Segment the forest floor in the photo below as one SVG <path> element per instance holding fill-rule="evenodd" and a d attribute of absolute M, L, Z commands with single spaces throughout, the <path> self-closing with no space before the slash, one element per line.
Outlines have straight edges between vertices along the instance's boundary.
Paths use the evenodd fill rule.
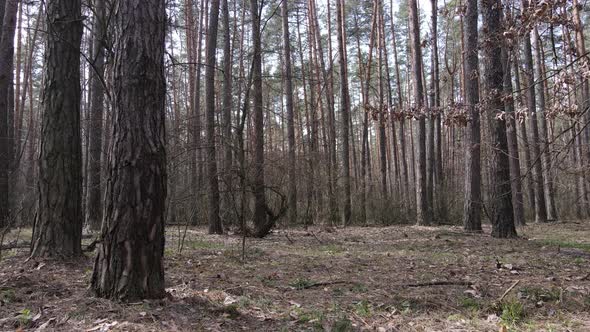
<path fill-rule="evenodd" d="M 208 236 L 203 228 L 187 229 L 183 251 L 179 253 L 179 228 L 168 227 L 165 265 L 168 297 L 162 300 L 125 304 L 95 298 L 87 291 L 93 263 L 91 255 L 75 263 L 63 264 L 47 261 L 25 261 L 28 249 L 4 250 L 0 265 L 0 331 L 28 330 L 91 331 L 429 331 L 590 331 L 590 223 L 569 222 L 528 226 L 519 230 L 520 240 L 497 240 L 486 234 L 467 234 L 457 227 L 431 227 L 397 226 L 382 228 L 354 227 L 329 231 L 318 228 L 277 230 L 264 239 L 247 239 L 244 262 L 240 236 Z M 24 230 L 20 236 L 30 236 L 30 231 Z"/>

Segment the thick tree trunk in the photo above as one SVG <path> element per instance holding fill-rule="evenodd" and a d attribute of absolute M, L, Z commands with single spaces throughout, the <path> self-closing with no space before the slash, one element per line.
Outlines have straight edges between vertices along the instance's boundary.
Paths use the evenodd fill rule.
<path fill-rule="evenodd" d="M 297 195 L 296 162 L 295 130 L 294 117 L 293 94 L 292 69 L 291 60 L 291 51 L 289 27 L 289 16 L 288 1 L 283 1 L 281 7 L 283 38 L 283 68 L 284 92 L 286 100 L 288 143 L 288 199 L 289 213 L 288 218 L 291 225 L 295 224 L 297 220 Z"/>
<path fill-rule="evenodd" d="M 480 113 L 479 107 L 478 68 L 479 64 L 478 57 L 478 0 L 467 0 L 466 7 L 466 12 L 464 22 L 464 40 L 465 48 L 468 50 L 465 56 L 464 71 L 465 98 L 469 111 L 470 119 L 467 130 L 466 145 L 465 192 L 465 196 L 463 222 L 464 229 L 470 231 L 481 231 L 481 210 L 482 206 L 481 185 L 481 162 L 480 158 L 481 150 Z"/>
<path fill-rule="evenodd" d="M 207 151 L 208 202 L 208 221 L 210 234 L 222 234 L 223 230 L 220 217 L 220 198 L 217 168 L 215 130 L 215 82 L 216 52 L 220 4 L 219 0 L 212 0 L 210 6 L 209 24 L 206 42 L 206 61 L 207 65 L 205 71 L 205 99 L 206 115 Z"/>
<path fill-rule="evenodd" d="M 82 205 L 82 161 L 80 123 L 80 105 L 81 99 L 80 76 L 80 49 L 83 19 L 81 15 L 81 0 L 52 0 L 46 2 L 47 32 L 47 41 L 44 58 L 45 66 L 44 88 L 42 106 L 41 144 L 39 161 L 38 210 L 33 236 L 31 257 L 49 256 L 63 258 L 81 255 L 81 238 L 83 218 Z"/>
<path fill-rule="evenodd" d="M 10 89 L 13 83 L 14 49 L 14 39 L 16 20 L 16 16 L 18 8 L 18 0 L 7 0 L 5 1 L 0 1 L 0 32 L 0 134 L 0 229 L 9 223 L 10 216 L 10 197 L 11 190 L 10 186 L 11 178 L 10 173 L 13 147 L 11 145 L 15 142 L 9 138 L 11 125 L 10 121 L 11 115 L 14 111 L 9 102 L 10 94 Z"/>
<path fill-rule="evenodd" d="M 350 99 L 348 87 L 347 59 L 346 56 L 346 35 L 344 21 L 345 13 L 343 0 L 337 0 L 336 5 L 338 37 L 340 75 L 341 119 L 342 129 L 341 136 L 343 169 L 342 170 L 342 178 L 344 194 L 343 211 L 342 223 L 344 226 L 349 225 L 351 217 L 351 193 L 350 170 L 350 159 L 349 136 L 350 130 L 349 126 L 350 108 Z"/>
<path fill-rule="evenodd" d="M 165 295 L 163 262 L 165 209 L 166 195 L 165 107 L 164 53 L 166 17 L 164 0 L 129 0 L 118 2 L 115 9 L 115 49 L 113 87 L 114 104 L 113 141 L 109 154 L 109 176 L 107 184 L 101 245 L 96 258 L 92 279 L 92 289 L 97 296 L 127 301 L 133 301 L 146 298 L 160 298 Z"/>
<path fill-rule="evenodd" d="M 417 147 L 416 152 L 417 156 L 416 163 L 416 224 L 419 225 L 431 225 L 431 204 L 433 203 L 428 201 L 426 172 L 427 171 L 426 148 L 426 126 L 424 114 L 418 114 L 418 124 Z M 410 32 L 412 59 L 412 73 L 414 93 L 414 100 L 416 112 L 423 112 L 424 101 L 424 97 L 422 73 L 422 57 L 420 37 L 420 27 L 418 19 L 418 12 L 416 0 L 409 0 L 408 2 L 410 17 Z"/>
<path fill-rule="evenodd" d="M 501 0 L 482 0 L 482 29 L 485 33 L 483 49 L 483 83 L 485 87 L 485 102 L 483 106 L 486 112 L 490 123 L 492 147 L 491 178 L 491 204 L 492 236 L 500 238 L 511 238 L 516 237 L 512 200 L 510 172 L 508 144 L 506 133 L 506 120 L 496 116 L 504 110 L 502 98 L 504 78 L 502 68 L 502 59 L 501 55 L 502 37 L 501 25 L 502 9 Z"/>
<path fill-rule="evenodd" d="M 89 127 L 89 143 L 88 185 L 86 201 L 86 224 L 93 230 L 100 230 L 102 219 L 102 205 L 101 166 L 103 123 L 104 99 L 104 73 L 106 32 L 105 11 L 105 0 L 94 0 L 94 28 L 93 47 L 94 51 L 93 58 L 93 68 L 91 71 L 91 105 Z"/>

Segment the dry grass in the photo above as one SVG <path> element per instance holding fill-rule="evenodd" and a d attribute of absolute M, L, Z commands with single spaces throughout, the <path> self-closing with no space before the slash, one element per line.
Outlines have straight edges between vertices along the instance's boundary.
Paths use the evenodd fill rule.
<path fill-rule="evenodd" d="M 467 234 L 455 227 L 425 227 L 348 228 L 329 233 L 319 230 L 278 230 L 264 240 L 247 240 L 246 262 L 241 261 L 241 238 L 234 236 L 207 236 L 202 229 L 189 229 L 182 254 L 178 254 L 178 229 L 168 229 L 166 256 L 168 299 L 131 304 L 124 304 L 93 298 L 87 291 L 92 265 L 92 257 L 67 265 L 50 262 L 24 262 L 26 249 L 4 252 L 0 267 L 0 330 L 13 330 L 19 326 L 34 330 L 46 323 L 46 328 L 63 331 L 91 329 L 121 331 L 198 331 L 202 330 L 221 331 L 344 331 L 367 330 L 390 331 L 498 331 L 502 325 L 513 331 L 590 331 L 590 241 L 589 224 L 560 223 L 529 226 L 519 231 L 523 238 L 516 240 L 498 240 L 482 234 Z M 516 286 L 499 302 L 506 290 L 517 282 Z"/>

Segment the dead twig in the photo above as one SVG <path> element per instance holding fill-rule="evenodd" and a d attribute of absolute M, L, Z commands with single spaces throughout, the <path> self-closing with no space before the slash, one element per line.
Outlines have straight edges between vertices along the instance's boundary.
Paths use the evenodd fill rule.
<path fill-rule="evenodd" d="M 402 287 L 418 287 L 439 286 L 445 286 L 449 285 L 464 286 L 472 286 L 473 284 L 472 282 L 466 281 L 435 281 L 433 282 L 415 283 L 400 285 Z"/>
<path fill-rule="evenodd" d="M 333 281 L 319 282 L 313 283 L 306 285 L 302 285 L 295 288 L 298 290 L 308 289 L 316 287 L 332 285 L 336 284 L 340 284 L 353 283 L 349 281 L 340 280 L 336 280 L 338 281 Z"/>
<path fill-rule="evenodd" d="M 520 280 L 516 280 L 502 295 L 498 300 L 497 302 L 501 302 L 508 294 L 511 290 L 515 288 L 520 282 Z"/>
<path fill-rule="evenodd" d="M 285 233 L 285 236 L 290 243 L 293 244 L 294 244 L 294 241 L 289 237 L 288 233 Z"/>

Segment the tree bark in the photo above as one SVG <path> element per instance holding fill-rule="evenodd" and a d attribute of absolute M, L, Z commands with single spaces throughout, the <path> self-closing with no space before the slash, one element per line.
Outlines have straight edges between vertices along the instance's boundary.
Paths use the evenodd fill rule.
<path fill-rule="evenodd" d="M 100 230 L 102 219 L 102 192 L 101 165 L 103 124 L 104 102 L 104 75 L 106 31 L 105 12 L 105 0 L 94 0 L 94 28 L 93 47 L 94 51 L 92 68 L 91 73 L 91 105 L 89 127 L 89 150 L 88 181 L 88 185 L 86 201 L 86 224 L 93 230 Z"/>
<path fill-rule="evenodd" d="M 74 257 L 82 255 L 81 238 L 83 217 L 82 206 L 82 160 L 80 122 L 81 89 L 80 84 L 80 50 L 82 30 L 81 0 L 52 0 L 46 2 L 47 32 L 47 41 L 44 58 L 45 70 L 42 110 L 41 141 L 39 162 L 38 209 L 33 236 L 31 256 L 36 257 L 50 256 L 60 258 Z"/>
<path fill-rule="evenodd" d="M 292 68 L 291 61 L 291 52 L 289 26 L 289 6 L 288 1 L 283 1 L 281 6 L 283 41 L 283 69 L 284 91 L 286 102 L 288 141 L 288 188 L 289 224 L 294 225 L 297 220 L 297 201 L 296 156 L 294 115 L 293 96 Z"/>
<path fill-rule="evenodd" d="M 418 12 L 416 0 L 409 0 L 408 2 L 410 17 L 410 37 L 411 41 L 410 45 L 412 56 L 412 77 L 413 81 L 415 110 L 418 114 L 418 135 L 417 133 L 416 165 L 416 225 L 430 225 L 432 221 L 431 218 L 431 202 L 428 201 L 426 171 L 427 171 L 426 158 L 426 126 L 423 105 L 424 107 L 424 98 L 422 70 L 422 57 L 420 37 L 420 27 L 418 19 Z"/>
<path fill-rule="evenodd" d="M 8 0 L 4 1 L 0 1 L 0 26 L 1 30 L 0 37 L 0 229 L 8 224 L 11 218 L 10 197 L 11 190 L 10 181 L 10 173 L 13 147 L 11 145 L 14 141 L 10 139 L 10 115 L 14 110 L 9 102 L 10 94 L 10 89 L 13 83 L 14 49 L 14 39 L 16 20 L 16 16 L 18 8 L 18 0 Z"/>
<path fill-rule="evenodd" d="M 167 189 L 165 138 L 165 93 L 164 60 L 166 20 L 165 0 L 128 0 L 117 2 L 115 10 L 115 49 L 113 85 L 114 104 L 113 141 L 109 154 L 109 174 L 105 204 L 104 224 L 101 238 L 102 243 L 95 261 L 91 287 L 96 296 L 126 301 L 133 301 L 148 298 L 160 298 L 165 295 L 163 266 L 165 209 Z"/>
<path fill-rule="evenodd" d="M 252 164 L 253 172 L 252 189 L 255 201 L 254 206 L 254 222 L 255 226 L 254 235 L 257 237 L 263 237 L 267 235 L 274 225 L 270 223 L 266 213 L 267 208 L 266 204 L 265 189 L 264 158 L 264 121 L 263 104 L 262 81 L 262 57 L 259 4 L 258 0 L 250 0 L 250 6 L 252 25 L 253 59 L 252 70 L 253 68 L 253 105 L 254 127 L 254 152 Z"/>
<path fill-rule="evenodd" d="M 342 222 L 344 226 L 349 225 L 351 217 L 351 194 L 350 171 L 350 159 L 349 136 L 350 99 L 348 87 L 347 59 L 346 54 L 346 34 L 344 22 L 345 14 L 343 0 L 337 0 L 336 5 L 338 37 L 340 76 L 340 94 L 341 118 L 342 130 L 341 134 L 342 154 L 343 169 L 342 170 L 342 177 L 344 196 Z"/>
<path fill-rule="evenodd" d="M 498 116 L 504 109 L 502 98 L 504 78 L 502 68 L 501 48 L 503 39 L 501 26 L 502 8 L 500 0 L 482 0 L 482 31 L 484 31 L 483 46 L 483 83 L 485 87 L 485 102 L 483 106 L 489 118 L 492 143 L 491 182 L 491 204 L 492 236 L 500 238 L 513 238 L 517 236 L 514 221 L 511 186 L 508 144 L 506 133 L 506 119 Z"/>
<path fill-rule="evenodd" d="M 468 113 L 470 118 L 467 130 L 466 141 L 466 146 L 465 191 L 465 196 L 463 222 L 464 229 L 468 231 L 481 231 L 481 210 L 482 206 L 481 185 L 481 136 L 479 107 L 478 68 L 479 64 L 478 57 L 478 0 L 467 0 L 466 7 L 466 12 L 464 20 L 464 42 L 467 52 L 465 56 L 464 69 L 464 74 L 465 98 L 469 112 Z"/>
<path fill-rule="evenodd" d="M 208 193 L 208 212 L 209 234 L 222 234 L 223 230 L 220 217 L 220 198 L 217 167 L 215 131 L 215 80 L 216 54 L 220 1 L 218 0 L 212 0 L 210 6 L 210 10 L 208 31 L 206 39 L 206 58 L 205 81 L 206 132 L 207 134 L 207 159 Z"/>

